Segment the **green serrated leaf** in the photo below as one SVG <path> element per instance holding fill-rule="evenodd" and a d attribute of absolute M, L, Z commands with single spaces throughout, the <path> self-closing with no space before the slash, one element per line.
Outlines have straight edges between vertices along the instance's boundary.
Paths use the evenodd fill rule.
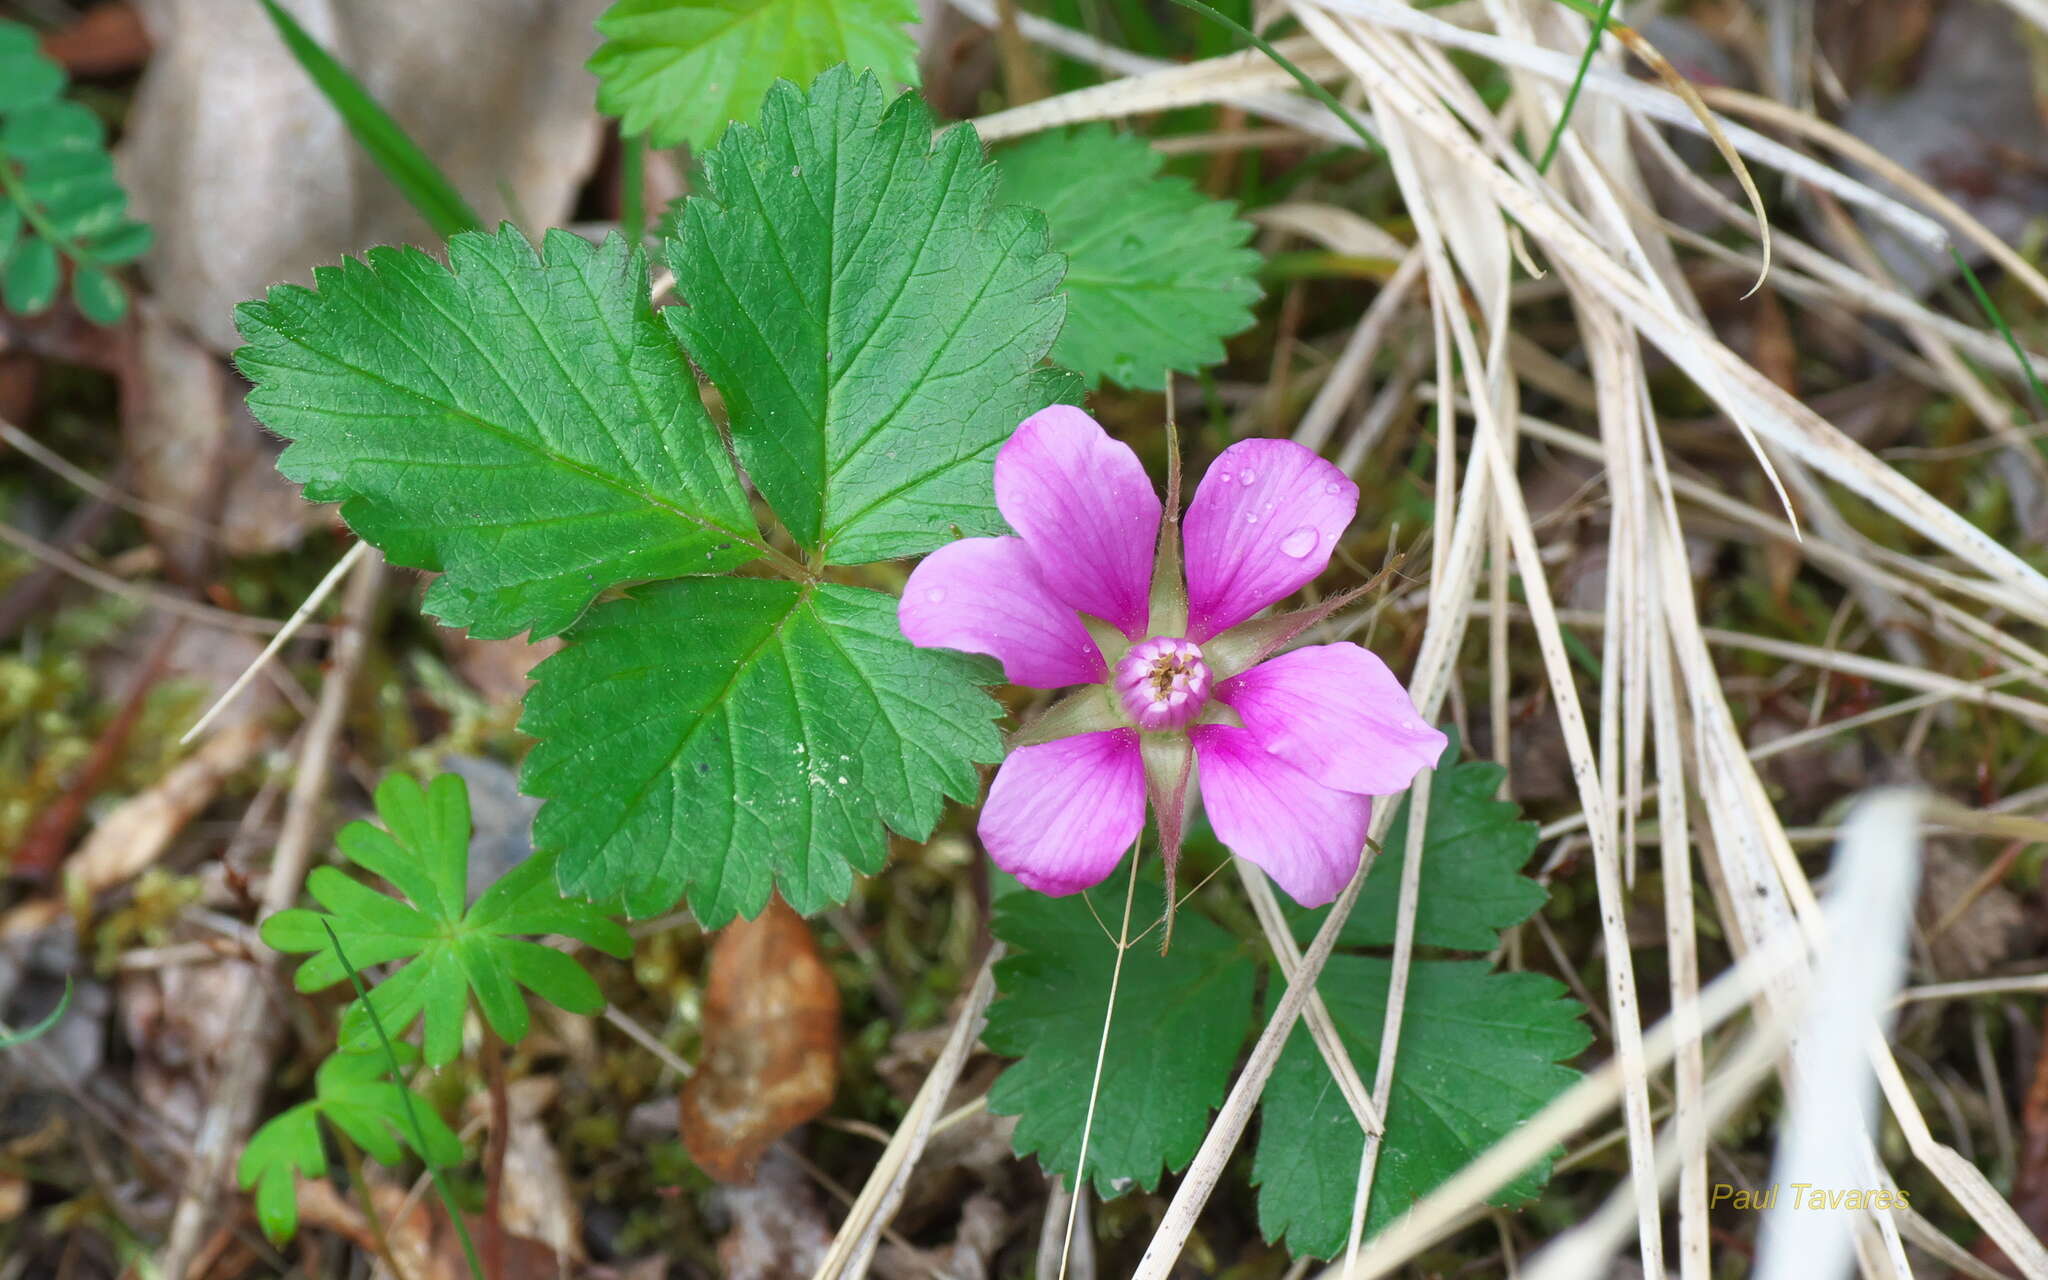
<path fill-rule="evenodd" d="M 472 997 L 497 1035 L 515 1043 L 529 1026 L 522 986 L 546 999 L 566 993 L 577 1011 L 590 1012 L 594 985 L 569 956 L 535 963 L 524 935 L 546 932 L 570 936 L 616 957 L 631 954 L 630 938 L 596 906 L 562 897 L 553 885 L 553 856 L 539 853 L 518 864 L 469 907 L 465 896 L 471 828 L 466 787 L 459 775 L 443 775 L 425 789 L 405 775 L 393 775 L 380 784 L 375 798 L 385 831 L 361 822 L 349 824 L 336 840 L 343 853 L 367 871 L 388 878 L 412 904 L 384 896 L 330 866 L 316 869 L 308 878 L 308 890 L 327 912 L 293 909 L 269 917 L 259 930 L 266 944 L 286 953 L 311 953 L 294 974 L 299 991 L 313 991 L 344 981 L 349 969 L 393 962 L 398 966 L 371 990 L 368 998 L 392 1036 L 423 1019 L 426 1062 L 438 1068 L 460 1053 L 462 1023 Z M 360 998 L 343 1011 L 340 1039 L 343 1050 L 368 1054 L 381 1040 Z M 565 966 L 581 975 L 581 983 L 567 976 Z"/>
<path fill-rule="evenodd" d="M 1538 840 L 1538 824 L 1521 819 L 1518 805 L 1496 798 L 1505 769 L 1487 761 L 1458 762 L 1459 745 L 1453 740 L 1433 776 L 1417 905 L 1415 942 L 1420 945 L 1471 951 L 1492 951 L 1499 943 L 1498 931 L 1522 922 L 1541 907 L 1547 895 L 1541 885 L 1520 873 L 1533 854 Z M 1395 937 L 1400 885 L 1408 836 L 1408 802 L 1404 798 L 1353 910 L 1339 933 L 1340 947 L 1391 946 Z M 1327 909 L 1305 910 L 1284 903 L 1297 939 L 1306 945 L 1320 926 Z"/>
<path fill-rule="evenodd" d="M 1072 377 L 1038 367 L 1059 329 L 1063 304 L 1053 293 L 1061 270 L 1038 212 L 992 204 L 995 176 L 970 126 L 956 126 L 933 140 L 933 115 L 914 94 L 886 102 L 879 82 L 841 66 L 824 72 L 806 94 L 787 83 L 770 90 L 757 127 L 734 127 L 705 159 L 707 194 L 687 201 L 668 255 L 686 305 L 665 313 L 691 356 L 716 383 L 730 412 L 733 441 L 751 477 L 801 545 L 824 547 L 835 564 L 921 554 L 959 532 L 1001 533 L 992 493 L 993 454 L 1024 417 L 1079 390 Z"/>
<path fill-rule="evenodd" d="M 604 41 L 587 65 L 600 80 L 598 108 L 620 118 L 623 133 L 647 133 L 655 146 L 706 146 L 717 139 L 730 120 L 749 120 L 778 78 L 804 84 L 836 63 L 873 71 L 896 86 L 917 84 L 916 45 L 904 25 L 918 20 L 917 6 L 909 0 L 618 0 L 597 20 Z"/>
<path fill-rule="evenodd" d="M 1578 1077 L 1562 1065 L 1590 1041 L 1578 1003 L 1563 996 L 1563 985 L 1545 976 L 1526 972 L 1493 974 L 1484 961 L 1417 961 L 1411 970 L 1383 1142 L 1367 1217 L 1367 1234 L 1378 1230 L 1529 1117 Z M 1363 1139 L 1357 1120 L 1335 1087 L 1305 1025 L 1297 1024 L 1265 1089 L 1253 1172 L 1262 1232 L 1297 1255 L 1331 1258 L 1346 1245 Z M 1363 1079 L 1374 1078 L 1391 963 L 1379 957 L 1339 955 L 1329 959 L 1318 985 L 1335 1025 Z M 1534 1196 L 1548 1176 L 1548 1158 L 1501 1191 L 1494 1201 L 1505 1206 Z"/>
<path fill-rule="evenodd" d="M 247 403 L 265 424 L 293 441 L 278 465 L 313 501 L 340 500 L 350 526 L 399 564 L 443 571 L 425 597 L 426 610 L 479 636 L 550 635 L 565 629 L 600 591 L 622 582 L 723 571 L 762 554 L 758 531 L 689 368 L 652 314 L 643 256 L 615 235 L 598 247 L 564 231 L 549 231 L 540 254 L 509 224 L 493 235 L 467 233 L 450 240 L 447 269 L 418 250 L 383 248 L 315 273 L 316 290 L 283 285 L 237 311 L 246 345 L 236 359 L 255 385 Z"/>
<path fill-rule="evenodd" d="M 1195 911 L 1182 908 L 1167 955 L 1149 938 L 1126 951 L 1088 1148 L 1087 1172 L 1103 1196 L 1156 1186 L 1164 1172 L 1184 1167 L 1200 1146 L 1211 1112 L 1223 1098 L 1251 1016 L 1255 973 L 1240 942 Z M 996 966 L 999 997 L 991 1007 L 983 1040 L 993 1051 L 1018 1057 L 988 1093 L 991 1112 L 1020 1117 L 1012 1140 L 1019 1154 L 1035 1154 L 1044 1167 L 1073 1182 L 1117 951 L 1102 921 L 1121 921 L 1123 893 L 1121 887 L 1092 890 L 1093 913 L 1080 895 L 1056 899 L 1021 890 L 1001 897 L 993 929 L 1013 952 Z M 1155 884 L 1140 889 L 1137 928 L 1158 919 L 1164 898 Z"/>
<path fill-rule="evenodd" d="M 1002 199 L 1043 209 L 1055 248 L 1069 258 L 1063 288 L 1069 301 L 1066 324 L 1052 350 L 1053 361 L 1084 374 L 1091 386 L 1104 377 L 1130 388 L 1161 389 L 1168 369 L 1192 373 L 1225 358 L 1222 340 L 1249 327 L 1260 291 L 1256 277 L 1261 257 L 1247 246 L 1253 227 L 1237 217 L 1234 204 L 1206 197 L 1183 178 L 1158 174 L 1164 158 L 1141 139 L 1095 124 L 1068 133 L 1048 132 L 998 152 Z"/>
<path fill-rule="evenodd" d="M 875 873 L 887 857 L 883 824 L 916 840 L 930 833 L 946 797 L 970 801 L 980 789 L 973 762 L 999 759 L 998 706 L 975 686 L 997 678 L 987 663 L 951 652 L 913 648 L 901 637 L 893 597 L 850 586 L 739 578 L 688 580 L 647 588 L 593 610 L 563 650 L 538 666 L 521 729 L 540 739 L 525 763 L 521 787 L 546 801 L 536 821 L 536 846 L 560 851 L 559 876 L 565 889 L 647 916 L 668 909 L 683 893 L 706 928 L 760 911 L 774 885 L 800 913 L 845 901 L 855 872 Z"/>

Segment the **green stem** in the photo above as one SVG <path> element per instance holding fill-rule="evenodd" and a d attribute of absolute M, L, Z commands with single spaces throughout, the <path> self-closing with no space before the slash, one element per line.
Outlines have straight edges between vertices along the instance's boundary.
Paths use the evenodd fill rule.
<path fill-rule="evenodd" d="M 1950 251 L 1976 300 L 2013 352 L 2038 407 L 2048 413 L 2048 392 L 2033 367 L 2030 357 L 2020 344 L 1978 277 L 1958 249 L 1951 245 Z"/>
<path fill-rule="evenodd" d="M 30 199 L 20 176 L 15 172 L 13 162 L 0 157 L 0 193 L 21 211 L 25 221 L 36 234 L 53 245 L 63 256 L 80 265 L 105 270 L 104 264 L 95 255 L 61 232 L 45 218 L 36 204 Z"/>
<path fill-rule="evenodd" d="M 1362 125 L 1337 98 L 1259 35 L 1201 0 L 1172 0 L 1176 4 L 1195 12 L 1227 28 L 1259 49 L 1294 78 L 1304 91 L 1335 113 L 1373 151 L 1383 153 L 1384 149 L 1374 135 Z"/>
<path fill-rule="evenodd" d="M 1537 166 L 1539 173 L 1547 174 L 1578 100 L 1582 87 L 1609 21 L 1614 0 L 1603 0 L 1593 19 L 1593 27 L 1581 57 L 1577 72 L 1567 94 L 1560 115 Z"/>

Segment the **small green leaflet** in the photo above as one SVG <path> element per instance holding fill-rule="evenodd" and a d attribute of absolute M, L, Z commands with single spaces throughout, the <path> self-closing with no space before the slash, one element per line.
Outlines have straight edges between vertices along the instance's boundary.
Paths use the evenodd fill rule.
<path fill-rule="evenodd" d="M 0 299 L 9 311 L 23 315 L 43 312 L 55 301 L 62 279 L 61 260 L 73 262 L 72 297 L 81 314 L 96 325 L 115 325 L 125 314 L 128 298 L 112 270 L 140 256 L 151 244 L 150 228 L 128 217 L 126 195 L 117 180 L 103 125 L 88 108 L 61 97 L 68 81 L 61 67 L 41 54 L 35 31 L 18 23 L 0 21 Z"/>
<path fill-rule="evenodd" d="M 1519 873 L 1537 847 L 1537 826 L 1521 820 L 1519 806 L 1496 798 L 1505 769 L 1488 761 L 1455 762 L 1459 746 L 1454 740 L 1434 773 L 1417 906 L 1415 940 L 1418 945 L 1469 951 L 1491 951 L 1498 943 L 1498 931 L 1518 924 L 1539 909 L 1547 896 L 1541 885 Z M 1339 944 L 1348 947 L 1387 946 L 1394 942 L 1401 878 L 1408 836 L 1407 802 L 1404 798 L 1354 909 L 1340 930 Z M 1283 903 L 1303 946 L 1314 936 L 1326 911 L 1307 911 Z"/>
<path fill-rule="evenodd" d="M 384 248 L 315 272 L 316 289 L 285 285 L 238 309 L 240 367 L 255 385 L 247 402 L 264 424 L 293 441 L 278 465 L 314 501 L 340 500 L 349 525 L 399 564 L 444 572 L 426 594 L 425 610 L 480 637 L 560 633 L 605 589 L 623 582 L 725 571 L 762 553 L 759 532 L 688 366 L 652 313 L 644 257 L 614 234 L 600 247 L 562 230 L 548 232 L 540 254 L 509 224 L 494 234 L 463 233 L 448 241 L 449 268 L 416 249 Z"/>
<path fill-rule="evenodd" d="M 705 159 L 706 194 L 684 204 L 668 256 L 686 305 L 664 312 L 683 344 L 724 395 L 736 448 L 752 479 L 802 546 L 822 548 L 839 565 L 921 554 L 955 535 L 1005 532 L 993 506 L 993 454 L 1026 416 L 1079 390 L 1071 375 L 1039 367 L 1061 326 L 1060 258 L 1048 249 L 1044 220 L 1036 211 L 991 202 L 996 178 L 971 127 L 958 125 L 934 139 L 931 111 L 912 93 L 886 103 L 877 79 L 839 66 L 820 75 L 807 95 L 786 82 L 769 91 L 758 127 L 735 126 Z"/>
<path fill-rule="evenodd" d="M 599 80 L 598 108 L 619 118 L 627 136 L 646 132 L 654 146 L 706 146 L 717 140 L 729 121 L 749 119 L 778 78 L 802 84 L 838 62 L 873 71 L 897 86 L 917 84 L 917 48 L 905 25 L 918 20 L 917 6 L 909 0 L 617 0 L 596 23 L 605 40 L 587 64 Z"/>
<path fill-rule="evenodd" d="M 411 1149 L 434 1167 L 447 1167 L 463 1160 L 463 1145 L 426 1100 L 413 1093 L 409 1108 L 405 1085 L 384 1079 L 392 1060 L 380 1049 L 365 1053 L 335 1053 L 316 1071 L 316 1096 L 273 1117 L 252 1135 L 236 1167 L 240 1187 L 254 1191 L 259 1222 L 267 1238 L 280 1246 L 294 1236 L 297 1225 L 297 1179 L 325 1177 L 328 1166 L 319 1121 L 323 1119 L 374 1159 L 395 1167 Z M 409 1044 L 392 1046 L 401 1064 L 418 1057 Z M 418 1152 L 413 1135 L 415 1122 L 427 1148 Z"/>
<path fill-rule="evenodd" d="M 929 835 L 947 796 L 970 802 L 980 790 L 974 762 L 1000 758 L 996 703 L 975 686 L 1000 679 L 983 659 L 911 646 L 900 635 L 894 598 L 863 588 L 749 578 L 695 579 L 649 587 L 594 609 L 565 650 L 539 665 L 521 728 L 540 739 L 524 766 L 522 789 L 547 800 L 536 822 L 537 845 L 561 850 L 559 878 L 567 891 L 616 902 L 640 917 L 667 909 L 687 890 L 692 910 L 708 929 L 763 908 L 773 884 L 800 913 L 845 901 L 855 871 L 873 874 L 887 859 L 883 823 L 916 840 Z"/>
<path fill-rule="evenodd" d="M 1577 1076 L 1560 1063 L 1583 1050 L 1590 1036 L 1560 984 L 1537 973 L 1489 974 L 1486 961 L 1414 960 L 1385 1139 L 1374 1185 L 1370 1225 L 1378 1227 L 1518 1125 Z M 1162 1168 L 1179 1168 L 1194 1154 L 1246 1041 L 1252 992 L 1267 950 L 1235 938 L 1184 907 L 1168 957 L 1143 944 L 1127 952 L 1090 1147 L 1089 1170 L 1105 1194 L 1156 1183 Z M 990 1092 L 991 1111 L 1020 1115 L 1014 1141 L 1019 1154 L 1035 1153 L 1048 1168 L 1071 1172 L 1078 1149 L 1114 953 L 1100 920 L 1117 920 L 1122 904 L 1098 888 L 1093 912 L 1080 896 L 1052 900 L 1020 890 L 1000 898 L 994 931 L 1017 953 L 997 966 L 998 990 L 984 1039 L 995 1051 L 1018 1057 Z M 1456 763 L 1454 742 L 1435 773 L 1425 844 L 1417 936 L 1422 946 L 1492 950 L 1499 929 L 1528 917 L 1543 902 L 1542 888 L 1519 874 L 1536 841 L 1536 827 L 1495 796 L 1500 771 L 1489 763 Z M 1305 1027 L 1297 1026 L 1265 1091 L 1255 1168 L 1262 1228 L 1297 1253 L 1328 1257 L 1346 1242 L 1362 1134 Z M 1318 987 L 1363 1079 L 1373 1079 L 1391 962 L 1378 956 L 1338 954 L 1329 961 Z M 1340 945 L 1375 946 L 1390 942 L 1406 815 L 1397 817 Z M 1502 1195 L 1504 1204 L 1536 1194 L 1548 1172 L 1534 1168 Z M 1312 931 L 1323 915 L 1288 908 L 1296 929 Z M 1148 924 L 1160 914 L 1154 887 L 1135 918 Z M 1279 974 L 1268 972 L 1268 1000 L 1277 998 Z"/>
<path fill-rule="evenodd" d="M 1164 1172 L 1182 1169 L 1200 1146 L 1211 1110 L 1221 1102 L 1250 1022 L 1256 973 L 1241 943 L 1196 911 L 1182 908 L 1167 956 L 1151 937 L 1127 949 L 1087 1158 L 1087 1171 L 1102 1196 L 1156 1186 Z M 1019 1116 L 1012 1144 L 1073 1183 L 1117 947 L 1101 921 L 1121 920 L 1122 885 L 1091 891 L 1097 917 L 1079 895 L 1054 900 L 1020 888 L 1000 898 L 993 930 L 1012 950 L 995 971 L 1002 996 L 991 1007 L 983 1041 L 994 1051 L 1019 1058 L 989 1091 L 989 1108 L 994 1114 Z M 1133 931 L 1160 918 L 1164 896 L 1154 882 L 1140 891 Z"/>
<path fill-rule="evenodd" d="M 1530 1117 L 1578 1077 L 1559 1063 L 1578 1054 L 1591 1041 L 1577 1002 L 1563 997 L 1563 984 L 1534 972 L 1490 973 L 1485 961 L 1418 960 L 1412 963 L 1383 1142 L 1367 1217 L 1367 1234 L 1375 1232 Z M 1253 1167 L 1262 1232 L 1298 1256 L 1332 1257 L 1346 1246 L 1363 1138 L 1357 1119 L 1337 1091 L 1305 1025 L 1297 1024 L 1262 1095 L 1260 1133 Z M 1317 986 L 1363 1080 L 1374 1079 L 1391 963 L 1376 956 L 1336 955 L 1328 961 Z M 1507 1205 L 1535 1196 L 1549 1176 L 1547 1159 L 1504 1189 L 1494 1202 Z"/>
<path fill-rule="evenodd" d="M 384 896 L 331 866 L 314 869 L 307 889 L 328 914 L 293 908 L 264 920 L 260 935 L 273 949 L 310 954 L 294 975 L 298 991 L 311 992 L 342 982 L 348 976 L 327 932 L 330 926 L 356 969 L 397 961 L 399 966 L 372 989 L 369 998 L 394 1038 L 422 1016 L 427 1063 L 442 1067 L 460 1055 L 463 1019 L 473 995 L 491 1029 L 509 1043 L 522 1039 L 530 1023 L 522 987 L 573 1013 L 596 1013 L 605 1003 L 595 983 L 576 961 L 561 951 L 527 940 L 528 935 L 561 934 L 618 957 L 630 955 L 631 941 L 620 927 L 595 906 L 560 896 L 553 882 L 553 858 L 539 853 L 514 867 L 469 906 L 467 880 L 471 820 L 465 782 L 457 775 L 438 776 L 426 790 L 404 775 L 392 775 L 379 786 L 375 799 L 386 830 L 364 822 L 350 823 L 336 838 L 347 859 L 397 888 L 411 904 Z M 341 1047 L 348 1052 L 366 1051 L 380 1043 L 360 1000 L 352 1002 L 342 1018 Z"/>
<path fill-rule="evenodd" d="M 1248 328 L 1260 290 L 1256 280 L 1261 257 L 1246 245 L 1254 228 L 1236 216 L 1235 205 L 1206 197 L 1183 178 L 1158 175 L 1164 157 L 1141 139 L 1095 124 L 1067 133 L 1045 133 L 997 153 L 1001 199 L 1043 209 L 1057 250 L 1067 255 L 1068 320 L 1051 352 L 1055 362 L 1083 373 L 1091 386 L 1104 377 L 1130 388 L 1161 389 L 1168 369 L 1193 373 L 1224 358 L 1223 339 Z"/>

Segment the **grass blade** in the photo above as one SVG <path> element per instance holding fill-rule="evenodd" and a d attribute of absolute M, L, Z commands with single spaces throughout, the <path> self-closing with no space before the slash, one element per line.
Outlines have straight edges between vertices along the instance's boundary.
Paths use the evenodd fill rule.
<path fill-rule="evenodd" d="M 259 0 L 287 47 L 323 95 L 339 113 L 353 136 L 412 206 L 425 218 L 437 235 L 445 238 L 459 231 L 481 229 L 482 221 L 442 171 L 365 89 L 355 76 L 315 41 L 295 19 L 273 0 Z"/>
<path fill-rule="evenodd" d="M 1559 116 L 1537 166 L 1539 173 L 1547 174 L 1575 108 L 1583 85 L 1608 24 L 1614 0 L 1603 0 L 1598 10 L 1575 76 L 1569 88 Z"/>
<path fill-rule="evenodd" d="M 1950 251 L 1978 304 L 2011 349 L 2023 372 L 2037 408 L 2048 414 L 2048 392 L 2034 368 L 2029 357 L 1976 274 L 1958 249 L 1951 245 Z"/>
<path fill-rule="evenodd" d="M 0 1052 L 34 1040 L 51 1031 L 69 1008 L 73 993 L 72 981 L 67 977 L 64 992 L 57 1006 L 42 1019 L 32 1026 L 17 1032 L 6 1032 L 0 1027 Z"/>

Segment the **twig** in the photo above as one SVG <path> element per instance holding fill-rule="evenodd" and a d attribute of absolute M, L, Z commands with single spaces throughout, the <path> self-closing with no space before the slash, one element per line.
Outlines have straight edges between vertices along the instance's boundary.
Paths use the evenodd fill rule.
<path fill-rule="evenodd" d="M 252 1123 L 283 1025 L 265 999 L 264 983 L 276 956 L 268 963 L 243 969 L 233 991 L 222 997 L 237 1014 L 235 1027 L 225 1039 L 239 1050 L 213 1088 L 195 1142 L 194 1166 L 173 1213 L 169 1238 L 157 1260 L 158 1272 L 168 1280 L 185 1280 L 231 1163 Z M 310 861 L 320 812 L 351 690 L 367 653 L 367 627 L 382 580 L 383 560 L 373 556 L 360 561 L 344 595 L 329 670 L 313 721 L 307 727 L 259 910 L 265 916 L 289 907 L 297 898 Z"/>

